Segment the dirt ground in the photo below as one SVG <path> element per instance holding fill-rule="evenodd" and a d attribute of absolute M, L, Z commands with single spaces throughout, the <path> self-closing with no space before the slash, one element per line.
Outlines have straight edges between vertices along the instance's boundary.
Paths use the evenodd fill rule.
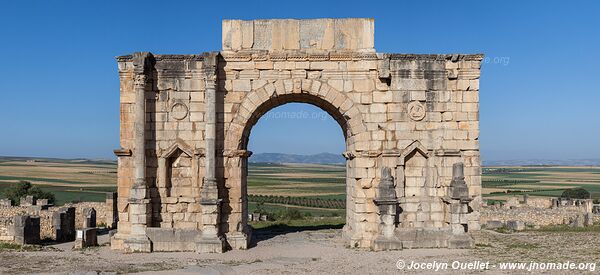
<path fill-rule="evenodd" d="M 599 272 L 595 265 L 600 259 L 600 232 L 529 232 L 507 234 L 484 230 L 474 234 L 477 243 L 476 248 L 465 250 L 437 249 L 419 249 L 378 252 L 345 248 L 341 236 L 341 229 L 323 229 L 275 235 L 261 235 L 255 247 L 245 251 L 231 251 L 221 254 L 200 254 L 188 252 L 168 253 L 138 253 L 126 254 L 113 251 L 107 246 L 86 249 L 82 251 L 71 251 L 71 243 L 45 247 L 39 251 L 0 251 L 0 274 L 26 274 L 33 273 L 68 274 L 77 273 L 86 274 L 109 273 L 176 274 L 382 274 L 407 273 L 441 274 L 458 273 L 519 274 L 532 273 L 525 270 L 502 270 L 499 265 L 504 262 L 572 263 L 576 265 L 588 263 L 584 270 L 560 270 L 534 269 L 533 274 L 548 273 L 558 274 Z M 422 264 L 423 268 L 416 270 L 408 268 L 412 261 Z M 454 269 L 459 263 L 464 263 L 466 270 Z M 107 242 L 107 237 L 102 235 L 101 242 Z M 444 263 L 449 265 L 445 268 L 441 267 Z M 434 270 L 436 265 L 440 267 L 438 271 Z M 429 268 L 424 264 L 430 264 Z"/>

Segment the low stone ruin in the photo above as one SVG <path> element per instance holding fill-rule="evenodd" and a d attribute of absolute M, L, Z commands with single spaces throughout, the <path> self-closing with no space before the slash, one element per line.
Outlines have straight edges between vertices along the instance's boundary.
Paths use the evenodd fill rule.
<path fill-rule="evenodd" d="M 53 213 L 52 224 L 53 222 L 54 230 L 55 240 L 59 242 L 66 242 L 75 240 L 75 207 L 64 207 Z"/>
<path fill-rule="evenodd" d="M 12 205 L 12 201 L 9 199 L 0 199 L 0 207 L 11 207 Z"/>
<path fill-rule="evenodd" d="M 76 231 L 76 238 L 74 246 L 74 249 L 78 249 L 93 246 L 98 246 L 97 238 L 96 217 L 96 210 L 93 208 L 85 208 L 83 211 L 83 221 L 84 221 L 82 229 Z"/>
<path fill-rule="evenodd" d="M 13 218 L 13 224 L 11 228 L 11 232 L 14 237 L 14 242 L 21 245 L 28 244 L 38 244 L 40 241 L 40 218 L 35 216 L 23 215 L 25 216 L 17 216 Z"/>
<path fill-rule="evenodd" d="M 117 206 L 118 198 L 117 192 L 109 192 L 111 193 L 107 193 L 105 202 L 107 209 L 105 216 L 106 226 L 112 229 L 116 229 L 117 228 L 118 216 L 118 210 Z"/>
<path fill-rule="evenodd" d="M 251 221 L 267 221 L 269 220 L 269 216 L 267 214 L 263 214 L 256 212 L 254 213 L 252 213 L 248 214 L 248 220 Z"/>
<path fill-rule="evenodd" d="M 25 206 L 12 206 L 9 199 L 2 199 L 0 205 L 0 241 L 21 244 L 38 244 L 40 240 L 61 242 L 72 241 L 81 236 L 83 247 L 97 244 L 97 232 L 96 227 L 104 227 L 108 229 L 115 229 L 118 219 L 114 193 L 109 193 L 105 202 L 85 202 L 65 205 L 61 207 L 50 206 L 46 200 L 29 197 L 24 198 Z M 80 234 L 75 230 L 81 230 Z"/>
<path fill-rule="evenodd" d="M 591 199 L 544 198 L 539 197 L 533 198 L 525 195 L 521 197 L 515 196 L 507 198 L 506 202 L 482 207 L 480 221 L 485 228 L 490 229 L 506 228 L 514 231 L 523 230 L 527 227 L 535 227 L 557 225 L 569 225 L 575 227 L 591 226 L 595 220 L 600 220 L 599 216 L 594 215 L 593 210 L 595 208 Z"/>
<path fill-rule="evenodd" d="M 25 196 L 27 197 L 22 197 L 20 200 L 20 206 L 31 206 L 35 205 L 36 199 L 32 196 Z"/>
<path fill-rule="evenodd" d="M 83 213 L 83 228 L 96 227 L 96 210 L 93 208 L 84 208 Z"/>
<path fill-rule="evenodd" d="M 27 244 L 38 244 L 40 241 L 40 218 L 36 216 L 24 215 L 18 215 L 20 216 L 8 217 L 0 217 L 0 241 L 18 244 L 22 245 Z"/>

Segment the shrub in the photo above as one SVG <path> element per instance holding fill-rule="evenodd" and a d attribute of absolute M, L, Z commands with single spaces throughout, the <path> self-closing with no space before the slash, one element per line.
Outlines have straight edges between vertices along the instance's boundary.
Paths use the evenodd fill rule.
<path fill-rule="evenodd" d="M 566 189 L 561 195 L 561 197 L 565 198 L 578 199 L 589 199 L 590 197 L 590 193 L 586 190 L 582 188 L 574 188 L 572 189 Z"/>
<path fill-rule="evenodd" d="M 12 201 L 14 205 L 20 205 L 20 199 L 29 195 L 33 196 L 37 199 L 48 199 L 48 202 L 52 204 L 55 202 L 55 196 L 50 192 L 45 191 L 36 186 L 34 186 L 28 181 L 19 181 L 17 184 L 4 190 L 3 195 Z"/>
<path fill-rule="evenodd" d="M 290 208 L 289 208 L 285 211 L 281 211 L 278 216 L 278 220 L 300 220 L 304 218 L 303 214 L 298 209 Z"/>

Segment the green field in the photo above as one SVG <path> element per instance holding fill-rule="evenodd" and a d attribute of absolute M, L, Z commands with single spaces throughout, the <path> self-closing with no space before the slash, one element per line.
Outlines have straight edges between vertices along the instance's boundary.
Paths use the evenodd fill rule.
<path fill-rule="evenodd" d="M 250 163 L 248 173 L 249 212 L 260 210 L 272 213 L 281 213 L 295 209 L 307 215 L 328 217 L 344 215 L 346 194 L 345 173 L 345 166 L 339 165 L 295 164 L 278 164 Z M 114 192 L 116 188 L 116 162 L 106 161 L 42 159 L 0 157 L 0 192 L 21 180 L 27 180 L 44 190 L 54 193 L 59 204 L 76 201 L 105 201 L 105 192 Z M 508 196 L 527 193 L 531 196 L 560 196 L 565 189 L 581 187 L 589 191 L 593 198 L 600 198 L 600 167 L 525 166 L 504 166 L 500 167 L 484 167 L 482 181 L 484 199 L 503 200 Z"/>
<path fill-rule="evenodd" d="M 248 171 L 249 212 L 262 210 L 271 214 L 285 213 L 291 209 L 297 210 L 306 215 L 317 217 L 343 217 L 345 213 L 345 198 L 346 194 L 345 175 L 345 166 L 335 165 L 283 164 L 260 164 L 250 163 Z M 257 210 L 257 205 L 262 202 L 261 208 Z"/>
<path fill-rule="evenodd" d="M 484 198 L 502 200 L 507 196 L 527 194 L 530 196 L 551 197 L 559 197 L 566 189 L 579 188 L 587 189 L 595 200 L 600 198 L 600 167 L 575 167 L 553 166 L 504 166 L 502 167 L 484 167 L 482 171 L 482 178 L 483 194 Z"/>
<path fill-rule="evenodd" d="M 52 192 L 55 196 L 57 205 L 61 205 L 65 203 L 81 201 L 104 201 L 106 198 L 106 192 L 116 192 L 116 162 L 104 161 L 77 160 L 20 158 L 6 157 L 0 157 L 0 194 L 5 189 L 15 184 L 20 181 L 29 181 L 43 190 Z"/>

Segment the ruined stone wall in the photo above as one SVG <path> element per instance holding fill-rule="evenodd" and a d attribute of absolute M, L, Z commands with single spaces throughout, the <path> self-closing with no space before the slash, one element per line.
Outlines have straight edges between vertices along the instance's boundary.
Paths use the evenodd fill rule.
<path fill-rule="evenodd" d="M 538 226 L 561 225 L 569 225 L 578 215 L 582 213 L 581 209 L 577 207 L 549 208 L 527 207 L 523 207 L 508 209 L 489 207 L 482 207 L 480 223 L 483 225 L 490 221 L 500 221 L 504 222 L 512 220 L 522 221 L 529 225 Z M 596 221 L 600 220 L 600 217 L 595 217 Z"/>
<path fill-rule="evenodd" d="M 3 232 L 8 233 L 8 228 L 12 223 L 12 218 L 19 215 L 25 215 L 40 216 L 40 239 L 54 239 L 54 229 L 52 221 L 53 213 L 57 211 L 60 207 L 51 207 L 44 210 L 39 210 L 33 207 L 14 206 L 8 207 L 4 207 L 0 206 L 0 240 L 2 240 Z M 107 224 L 105 219 L 107 211 L 106 204 L 101 202 L 80 202 L 82 203 L 67 204 L 61 207 L 75 207 L 76 211 L 76 216 L 75 223 L 76 229 L 81 229 L 83 224 L 83 209 L 93 207 L 97 212 L 97 218 L 98 224 Z"/>
<path fill-rule="evenodd" d="M 12 217 L 0 217 L 0 241 L 5 242 L 10 242 L 14 241 L 14 235 L 11 233 L 9 228 L 13 225 L 13 222 Z"/>
<path fill-rule="evenodd" d="M 552 206 L 552 200 L 547 198 L 533 198 L 529 197 L 528 199 L 527 197 L 525 204 L 530 207 L 539 208 L 551 208 Z"/>
<path fill-rule="evenodd" d="M 498 221 L 505 222 L 511 220 L 522 221 L 529 225 L 536 226 L 561 225 L 571 224 L 577 217 L 583 214 L 592 214 L 592 201 L 588 199 L 572 199 L 574 200 L 563 199 L 561 204 L 560 199 L 547 197 L 530 197 L 526 195 L 524 196 L 512 196 L 507 198 L 506 203 L 498 204 L 482 207 L 481 214 L 480 223 L 485 224 L 489 221 Z M 600 215 L 593 215 L 593 221 L 600 221 Z"/>

